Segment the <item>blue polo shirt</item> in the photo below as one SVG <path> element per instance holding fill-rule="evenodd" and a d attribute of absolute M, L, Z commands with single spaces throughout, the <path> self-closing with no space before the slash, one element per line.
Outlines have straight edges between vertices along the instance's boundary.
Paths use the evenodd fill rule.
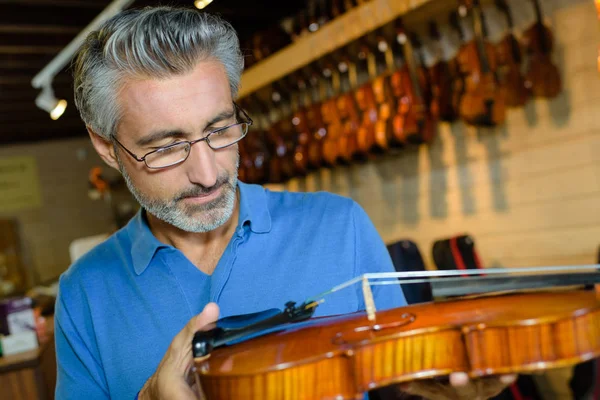
<path fill-rule="evenodd" d="M 212 275 L 205 275 L 177 249 L 161 242 L 150 231 L 144 212 L 140 211 L 127 225 L 73 264 L 60 278 L 55 317 L 55 332 L 58 369 L 56 399 L 132 399 L 156 369 L 174 336 L 211 301 L 219 305 L 222 317 L 259 311 L 270 308 L 283 308 L 286 301 L 301 302 L 366 272 L 393 271 L 393 265 L 386 247 L 363 209 L 354 200 L 327 193 L 305 193 L 271 192 L 260 186 L 240 183 L 239 225 Z M 315 316 L 349 313 L 365 309 L 360 284 L 329 295 L 316 309 Z M 377 309 L 384 309 L 406 305 L 399 284 L 373 287 Z"/>

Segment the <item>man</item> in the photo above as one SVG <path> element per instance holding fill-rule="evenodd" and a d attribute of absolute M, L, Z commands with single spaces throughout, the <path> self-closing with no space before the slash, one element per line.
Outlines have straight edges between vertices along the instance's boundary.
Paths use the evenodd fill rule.
<path fill-rule="evenodd" d="M 122 12 L 88 37 L 75 62 L 75 99 L 96 151 L 109 166 L 119 170 L 143 209 L 127 225 L 74 264 L 61 276 L 55 317 L 58 372 L 56 393 L 58 399 L 134 399 L 191 399 L 196 396 L 188 381 L 192 361 L 190 344 L 193 333 L 220 317 L 282 307 L 287 300 L 301 301 L 366 272 L 394 270 L 385 247 L 364 211 L 354 201 L 330 194 L 271 193 L 259 186 L 243 184 L 237 180 L 238 156 L 237 144 L 247 133 L 252 119 L 234 103 L 243 66 L 237 35 L 229 24 L 211 15 L 190 10 L 159 8 Z M 329 297 L 317 308 L 316 315 L 342 314 L 364 309 L 360 287 L 345 289 Z M 399 285 L 374 288 L 374 296 L 379 309 L 406 305 Z M 461 390 L 472 389 L 476 386 L 466 383 Z"/>

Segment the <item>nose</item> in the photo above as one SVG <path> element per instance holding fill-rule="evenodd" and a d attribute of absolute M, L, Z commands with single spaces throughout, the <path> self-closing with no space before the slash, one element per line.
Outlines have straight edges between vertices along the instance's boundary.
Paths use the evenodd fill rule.
<path fill-rule="evenodd" d="M 218 172 L 216 163 L 215 152 L 208 146 L 206 142 L 198 142 L 193 145 L 190 150 L 190 154 L 184 164 L 189 178 L 191 182 L 206 187 L 211 187 L 216 184 L 218 176 Z"/>

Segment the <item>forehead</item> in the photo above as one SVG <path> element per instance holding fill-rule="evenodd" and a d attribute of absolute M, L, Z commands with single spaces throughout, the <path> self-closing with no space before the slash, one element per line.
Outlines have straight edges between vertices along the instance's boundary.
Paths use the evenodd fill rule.
<path fill-rule="evenodd" d="M 164 79 L 137 79 L 127 80 L 123 85 L 117 97 L 122 114 L 118 130 L 120 134 L 125 134 L 129 136 L 138 136 L 154 129 L 200 129 L 199 125 L 231 106 L 232 100 L 229 83 L 224 67 L 220 62 L 210 60 L 201 62 L 189 73 Z"/>

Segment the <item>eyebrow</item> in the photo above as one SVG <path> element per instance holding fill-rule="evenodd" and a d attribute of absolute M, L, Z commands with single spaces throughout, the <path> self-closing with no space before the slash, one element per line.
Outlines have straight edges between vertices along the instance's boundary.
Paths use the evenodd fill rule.
<path fill-rule="evenodd" d="M 184 131 L 179 129 L 170 129 L 168 130 L 160 130 L 153 132 L 146 136 L 136 141 L 136 145 L 141 147 L 146 146 L 154 142 L 169 138 L 186 137 L 190 136 L 189 132 Z M 231 118 L 235 115 L 235 109 L 231 109 L 222 112 L 218 114 L 210 120 L 208 122 L 204 129 L 204 131 L 212 126 L 217 123 Z"/>

